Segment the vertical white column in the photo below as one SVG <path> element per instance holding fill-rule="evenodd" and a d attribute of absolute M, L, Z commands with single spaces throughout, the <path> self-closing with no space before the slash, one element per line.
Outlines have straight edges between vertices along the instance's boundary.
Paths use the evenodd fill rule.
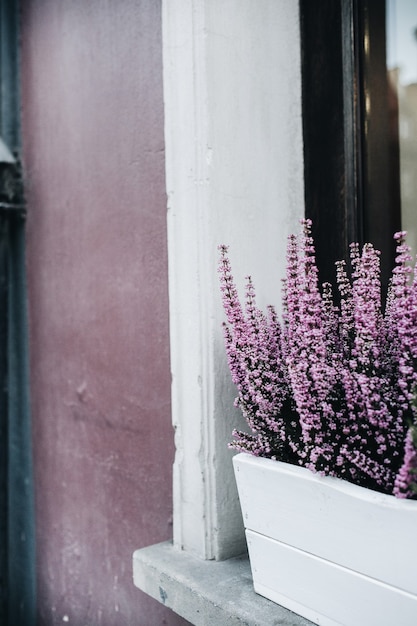
<path fill-rule="evenodd" d="M 240 283 L 249 272 L 253 275 L 261 304 L 280 303 L 280 278 L 284 275 L 286 236 L 298 228 L 298 221 L 304 211 L 299 24 L 298 3 L 290 0 L 163 0 L 163 43 L 170 300 L 170 319 L 173 421 L 176 441 L 176 455 L 174 467 L 174 545 L 205 558 L 227 558 L 243 551 L 245 544 L 228 443 L 233 427 L 243 427 L 243 419 L 233 408 L 234 394 L 226 364 L 221 327 L 222 314 L 217 273 L 217 245 L 223 243 L 230 244 L 233 269 Z"/>

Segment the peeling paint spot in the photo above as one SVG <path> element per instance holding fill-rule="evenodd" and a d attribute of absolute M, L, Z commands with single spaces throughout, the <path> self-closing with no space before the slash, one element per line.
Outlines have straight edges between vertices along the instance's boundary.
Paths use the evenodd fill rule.
<path fill-rule="evenodd" d="M 87 384 L 85 380 L 76 390 L 76 391 L 79 401 L 84 402 L 85 402 L 86 398 L 86 396 Z"/>
<path fill-rule="evenodd" d="M 206 156 L 206 161 L 208 165 L 211 165 L 213 156 L 213 150 L 211 147 L 207 147 Z"/>
<path fill-rule="evenodd" d="M 159 587 L 159 591 L 161 600 L 163 604 L 165 604 L 167 597 L 168 597 L 166 591 L 161 587 Z"/>

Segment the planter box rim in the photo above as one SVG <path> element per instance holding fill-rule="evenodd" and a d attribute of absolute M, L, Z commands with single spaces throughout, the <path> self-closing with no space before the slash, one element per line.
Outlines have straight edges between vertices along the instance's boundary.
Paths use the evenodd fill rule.
<path fill-rule="evenodd" d="M 247 465 L 252 464 L 266 468 L 270 471 L 276 470 L 281 475 L 284 473 L 290 476 L 302 476 L 305 481 L 309 481 L 313 484 L 325 484 L 326 488 L 344 492 L 349 495 L 366 500 L 381 505 L 394 508 L 415 508 L 417 504 L 417 500 L 398 498 L 392 495 L 382 493 L 355 484 L 340 478 L 318 474 L 313 472 L 307 468 L 268 458 L 256 456 L 245 452 L 239 452 L 233 458 L 233 463 L 236 469 L 241 462 Z"/>

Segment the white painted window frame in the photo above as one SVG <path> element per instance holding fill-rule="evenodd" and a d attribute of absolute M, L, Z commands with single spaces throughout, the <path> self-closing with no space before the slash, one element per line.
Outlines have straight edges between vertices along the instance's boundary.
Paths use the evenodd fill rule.
<path fill-rule="evenodd" d="M 221 327 L 223 317 L 217 273 L 217 246 L 221 243 L 229 244 L 233 269 L 239 284 L 250 271 L 254 279 L 260 304 L 280 303 L 280 278 L 284 275 L 287 234 L 298 229 L 298 222 L 304 211 L 304 201 L 299 14 L 298 2 L 288 0 L 163 0 L 163 46 L 169 271 L 170 325 L 172 385 L 172 412 L 176 446 L 174 469 L 174 546 L 206 559 L 225 559 L 242 552 L 246 546 L 231 461 L 232 454 L 227 447 L 233 427 L 243 427 L 243 419 L 233 408 L 234 392 L 226 364 Z"/>

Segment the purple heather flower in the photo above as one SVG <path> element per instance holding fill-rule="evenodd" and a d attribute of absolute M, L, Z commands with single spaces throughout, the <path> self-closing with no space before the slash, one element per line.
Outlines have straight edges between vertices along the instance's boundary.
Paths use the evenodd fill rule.
<path fill-rule="evenodd" d="M 283 282 L 283 313 L 281 322 L 272 306 L 264 313 L 257 306 L 253 281 L 247 277 L 244 306 L 240 302 L 232 274 L 226 246 L 220 246 L 219 270 L 223 303 L 227 321 L 224 325 L 225 344 L 231 374 L 238 391 L 236 403 L 242 410 L 252 433 L 233 432 L 235 440 L 229 445 L 235 449 L 299 464 L 317 472 L 341 477 L 367 487 L 402 497 L 417 497 L 413 488 L 417 462 L 417 453 L 409 425 L 414 419 L 412 404 L 417 386 L 417 271 L 412 272 L 410 251 L 405 242 L 405 233 L 396 233 L 397 255 L 384 313 L 382 309 L 379 259 L 380 253 L 369 243 L 360 250 L 357 244 L 351 244 L 349 269 L 344 261 L 336 262 L 336 282 L 339 298 L 336 305 L 331 284 L 319 285 L 310 220 L 302 220 L 303 231 L 299 237 L 292 235 L 288 238 L 286 278 Z"/>
<path fill-rule="evenodd" d="M 404 458 L 403 463 L 396 477 L 393 491 L 394 495 L 400 498 L 410 498 L 415 497 L 415 492 L 412 487 L 415 486 L 417 467 L 417 451 L 413 439 L 413 429 L 411 426 L 407 432 L 404 447 Z"/>

